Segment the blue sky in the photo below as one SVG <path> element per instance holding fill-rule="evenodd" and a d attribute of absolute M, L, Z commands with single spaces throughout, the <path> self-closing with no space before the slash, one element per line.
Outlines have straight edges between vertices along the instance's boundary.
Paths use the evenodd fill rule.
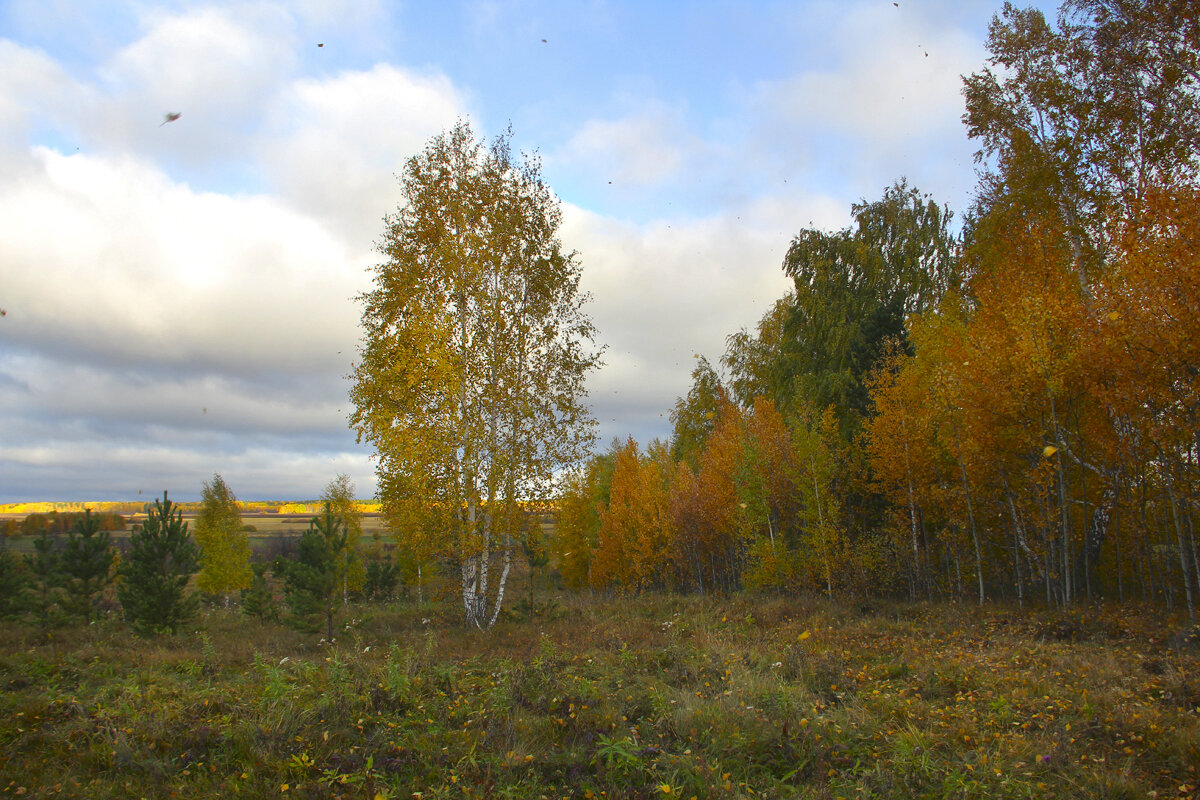
<path fill-rule="evenodd" d="M 841 228 L 854 201 L 874 198 L 901 176 L 961 214 L 975 185 L 973 151 L 962 124 L 961 75 L 984 67 L 986 26 L 1000 3 L 944 0 L 817 2 L 329 2 L 88 2 L 0 1 L 0 304 L 8 313 L 0 322 L 0 501 L 132 499 L 162 492 L 190 500 L 216 471 L 244 499 L 308 498 L 338 473 L 349 473 L 362 497 L 374 494 L 373 465 L 346 425 L 348 382 L 358 337 L 356 294 L 367 288 L 382 217 L 400 202 L 394 174 L 430 138 L 466 116 L 480 135 L 494 135 L 511 123 L 517 148 L 538 153 L 564 209 L 563 244 L 579 252 L 607 364 L 589 384 L 600 441 L 631 434 L 642 441 L 669 435 L 669 408 L 687 389 L 696 353 L 718 361 L 726 335 L 754 323 L 788 287 L 779 267 L 791 237 L 803 227 Z"/>

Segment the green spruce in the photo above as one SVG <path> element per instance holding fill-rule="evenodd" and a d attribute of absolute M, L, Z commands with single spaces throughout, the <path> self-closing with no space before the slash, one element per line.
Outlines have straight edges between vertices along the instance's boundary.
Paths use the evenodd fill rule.
<path fill-rule="evenodd" d="M 285 595 L 289 611 L 287 623 L 296 629 L 309 632 L 318 632 L 324 621 L 327 639 L 333 640 L 334 619 L 341 590 L 339 559 L 347 545 L 349 534 L 342 517 L 334 513 L 330 504 L 326 502 L 322 515 L 314 518 L 300 540 L 296 560 L 280 563 L 285 586 Z"/>
<path fill-rule="evenodd" d="M 393 562 L 390 554 L 383 557 L 370 560 L 367 564 L 365 574 L 364 594 L 369 601 L 376 602 L 384 602 L 394 598 L 400 575 L 399 565 Z"/>
<path fill-rule="evenodd" d="M 87 510 L 83 517 L 77 517 L 67 539 L 61 555 L 61 568 L 64 587 L 66 591 L 66 607 L 69 612 L 90 622 L 96 615 L 98 598 L 111 581 L 114 556 L 108 531 L 100 531 L 100 519 Z"/>
<path fill-rule="evenodd" d="M 245 615 L 256 617 L 261 621 L 268 620 L 277 620 L 279 616 L 279 611 L 266 574 L 268 566 L 267 562 L 253 561 L 250 565 L 252 575 L 249 587 L 241 591 L 241 600 L 242 610 Z"/>
<path fill-rule="evenodd" d="M 42 527 L 39 536 L 33 541 L 34 553 L 25 557 L 25 565 L 28 576 L 25 605 L 35 618 L 40 629 L 45 632 L 63 621 L 63 601 L 61 553 L 55 538 L 46 527 Z"/>
<path fill-rule="evenodd" d="M 29 584 L 29 577 L 27 568 L 16 555 L 11 552 L 5 540 L 0 540 L 0 618 L 15 617 L 24 610 L 24 596 Z"/>
<path fill-rule="evenodd" d="M 182 512 L 175 508 L 165 493 L 162 501 L 155 500 L 153 508 L 147 507 L 147 519 L 131 534 L 129 551 L 119 570 L 122 583 L 118 593 L 126 618 L 135 631 L 144 636 L 166 631 L 174 632 L 197 612 L 198 598 L 186 591 L 189 578 L 199 569 L 199 552 L 182 519 Z"/>

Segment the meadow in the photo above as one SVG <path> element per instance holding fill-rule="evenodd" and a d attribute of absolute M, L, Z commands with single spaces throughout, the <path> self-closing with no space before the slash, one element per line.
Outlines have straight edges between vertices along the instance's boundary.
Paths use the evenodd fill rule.
<path fill-rule="evenodd" d="M 333 643 L 221 609 L 206 609 L 185 634 L 139 640 L 116 618 L 46 633 L 10 622 L 0 627 L 0 795 L 33 797 L 658 798 L 1029 798 L 1182 798 L 1200 795 L 1200 652 L 1193 629 L 1149 610 L 1105 606 L 1059 612 L 943 604 L 849 605 L 814 599 L 647 595 L 621 599 L 542 593 L 536 615 L 510 610 L 490 633 L 466 630 L 454 604 L 351 605 Z"/>

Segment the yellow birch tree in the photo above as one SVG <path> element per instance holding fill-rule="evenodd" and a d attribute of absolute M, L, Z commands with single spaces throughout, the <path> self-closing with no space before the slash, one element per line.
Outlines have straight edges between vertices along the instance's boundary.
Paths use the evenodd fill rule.
<path fill-rule="evenodd" d="M 363 340 L 353 378 L 351 423 L 360 438 L 375 446 L 380 497 L 389 519 L 409 519 L 414 529 L 436 532 L 433 544 L 460 568 L 465 620 L 471 627 L 490 628 L 498 616 L 524 518 L 521 501 L 552 497 L 554 475 L 581 458 L 593 442 L 592 423 L 583 401 L 585 374 L 599 362 L 590 347 L 595 331 L 583 308 L 589 296 L 579 291 L 581 266 L 574 252 L 564 252 L 557 235 L 562 219 L 557 200 L 543 181 L 537 157 L 513 158 L 508 131 L 489 146 L 462 120 L 453 129 L 430 140 L 424 151 L 408 160 L 400 177 L 404 205 L 387 218 L 378 249 L 384 260 L 374 268 L 374 288 L 363 295 Z"/>

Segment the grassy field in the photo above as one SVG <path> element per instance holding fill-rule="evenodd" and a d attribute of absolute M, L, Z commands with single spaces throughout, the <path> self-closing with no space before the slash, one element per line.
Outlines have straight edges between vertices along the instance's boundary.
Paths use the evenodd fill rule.
<path fill-rule="evenodd" d="M 43 634 L 11 623 L 0 627 L 0 795 L 93 797 L 616 798 L 1196 797 L 1200 759 L 1200 653 L 1181 627 L 1135 610 L 1105 608 L 1064 615 L 932 605 L 851 607 L 811 600 L 708 599 L 655 596 L 615 601 L 561 596 L 531 621 L 510 615 L 488 634 L 463 630 L 453 607 L 357 606 L 333 644 L 221 610 L 205 611 L 189 634 L 146 641 L 135 638 L 116 620 Z"/>

